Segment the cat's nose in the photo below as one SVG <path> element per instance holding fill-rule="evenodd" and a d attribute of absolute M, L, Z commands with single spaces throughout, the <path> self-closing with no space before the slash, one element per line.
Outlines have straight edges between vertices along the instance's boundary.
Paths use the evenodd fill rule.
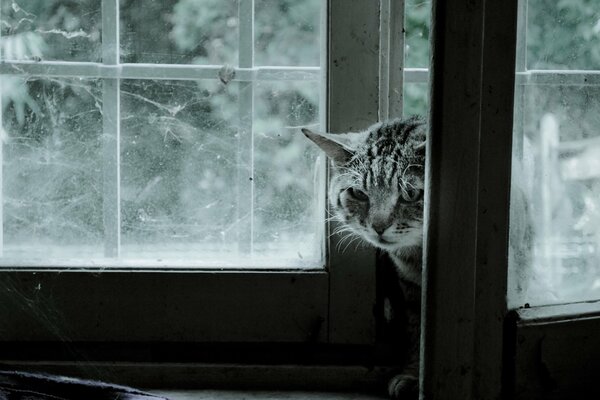
<path fill-rule="evenodd" d="M 391 225 L 390 223 L 384 222 L 377 222 L 372 224 L 372 228 L 374 229 L 377 234 L 381 236 Z"/>

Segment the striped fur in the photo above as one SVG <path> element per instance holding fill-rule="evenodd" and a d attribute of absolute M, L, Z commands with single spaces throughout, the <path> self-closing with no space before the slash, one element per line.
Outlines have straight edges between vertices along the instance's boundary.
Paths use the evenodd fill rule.
<path fill-rule="evenodd" d="M 326 152 L 335 167 L 330 182 L 329 199 L 336 218 L 344 224 L 344 229 L 388 253 L 395 265 L 400 285 L 403 289 L 407 309 L 405 313 L 408 322 L 409 352 L 408 363 L 400 373 L 389 381 L 389 394 L 395 398 L 413 398 L 418 392 L 418 373 L 421 269 L 423 225 L 423 201 L 425 158 L 426 124 L 421 117 L 416 116 L 403 120 L 396 120 L 376 124 L 362 132 L 339 134 L 317 133 L 304 129 L 304 134 Z"/>

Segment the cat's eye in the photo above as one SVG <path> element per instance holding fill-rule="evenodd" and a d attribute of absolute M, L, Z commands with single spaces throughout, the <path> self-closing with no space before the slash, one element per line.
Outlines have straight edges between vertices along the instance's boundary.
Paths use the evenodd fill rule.
<path fill-rule="evenodd" d="M 348 194 L 353 198 L 359 201 L 364 202 L 368 201 L 369 197 L 368 196 L 365 192 L 360 189 L 351 187 L 347 189 Z"/>
<path fill-rule="evenodd" d="M 399 197 L 400 202 L 405 203 L 413 203 L 419 201 L 423 196 L 423 190 L 421 189 L 416 189 L 413 188 L 409 189 L 402 189 L 400 199 Z"/>

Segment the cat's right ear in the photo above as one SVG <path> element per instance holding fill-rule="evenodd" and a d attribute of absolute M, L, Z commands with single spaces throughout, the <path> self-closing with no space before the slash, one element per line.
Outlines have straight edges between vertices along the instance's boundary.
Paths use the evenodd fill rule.
<path fill-rule="evenodd" d="M 326 153 L 329 158 L 333 160 L 336 165 L 345 165 L 352 157 L 352 152 L 350 151 L 341 144 L 331 138 L 333 135 L 315 132 L 305 128 L 301 128 L 304 135 L 318 146 Z"/>

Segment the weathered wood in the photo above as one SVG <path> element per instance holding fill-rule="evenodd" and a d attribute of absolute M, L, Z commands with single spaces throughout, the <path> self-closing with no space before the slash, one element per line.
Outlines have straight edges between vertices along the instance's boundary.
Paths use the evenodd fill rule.
<path fill-rule="evenodd" d="M 506 306 L 510 199 L 515 72 L 517 1 L 485 0 L 482 62 L 478 184 L 475 289 L 474 305 L 475 309 L 474 362 L 473 391 L 475 400 L 500 399 L 502 384 L 501 368 L 503 360 L 503 322 L 507 312 Z"/>
<path fill-rule="evenodd" d="M 21 341 L 46 341 L 97 342 L 110 341 L 142 342 L 147 341 L 172 342 L 325 342 L 327 338 L 327 291 L 328 281 L 326 272 L 145 272 L 111 271 L 94 273 L 82 270 L 59 272 L 3 271 L 0 275 L 0 322 L 0 342 Z"/>
<path fill-rule="evenodd" d="M 329 13 L 328 106 L 328 130 L 332 132 L 354 131 L 364 129 L 378 120 L 379 104 L 379 10 L 371 0 L 330 0 L 329 5 Z M 345 249 L 343 245 L 339 246 L 340 236 L 333 236 L 329 245 L 330 299 L 330 343 L 373 343 L 375 339 L 375 323 L 373 313 L 373 307 L 375 303 L 375 254 L 373 250 L 363 248 L 355 252 L 353 245 Z"/>
<path fill-rule="evenodd" d="M 322 365 L 273 365 L 170 363 L 87 362 L 83 363 L 31 362 L 17 362 L 7 363 L 0 361 L 0 369 L 14 369 L 49 373 L 108 381 L 114 383 L 150 389 L 168 389 L 187 390 L 212 389 L 245 390 L 234 399 L 247 399 L 246 393 L 251 390 L 281 390 L 282 396 L 273 399 L 288 399 L 296 390 L 318 391 L 375 392 L 385 384 L 385 378 L 390 369 L 352 365 L 344 366 Z M 358 399 L 354 396 L 344 399 Z M 386 397 L 377 397 L 382 400 Z"/>
<path fill-rule="evenodd" d="M 600 377 L 600 308 L 600 302 L 551 306 L 547 306 L 518 310 L 519 319 L 516 326 L 515 349 L 515 399 L 519 400 L 595 398 L 600 397 L 600 388 L 598 384 Z"/>
<path fill-rule="evenodd" d="M 433 35 L 430 134 L 428 148 L 425 250 L 425 270 L 422 345 L 422 396 L 426 399 L 499 399 L 501 394 L 502 348 L 502 327 L 505 310 L 508 223 L 514 70 L 516 3 L 497 0 L 477 1 L 448 0 L 433 2 Z"/>

